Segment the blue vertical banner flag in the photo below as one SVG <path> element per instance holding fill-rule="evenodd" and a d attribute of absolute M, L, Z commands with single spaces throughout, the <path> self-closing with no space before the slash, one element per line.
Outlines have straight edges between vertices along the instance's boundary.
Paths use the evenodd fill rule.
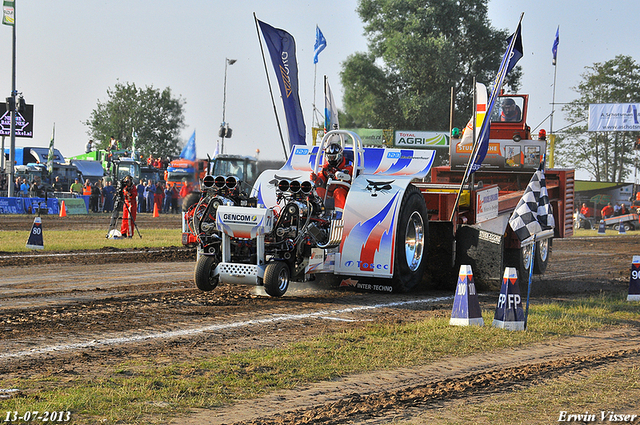
<path fill-rule="evenodd" d="M 298 70 L 297 66 L 295 40 L 289 33 L 281 29 L 275 28 L 257 19 L 268 49 L 275 71 L 278 80 L 284 107 L 288 130 L 290 147 L 299 144 L 306 144 L 305 139 L 306 130 L 299 96 L 298 79 Z"/>
<path fill-rule="evenodd" d="M 511 49 L 511 52 L 505 55 L 508 59 L 508 63 L 506 71 L 504 74 L 505 76 L 512 70 L 523 55 L 523 50 L 521 32 L 521 25 L 519 24 L 516 31 L 508 40 L 509 45 Z M 515 40 L 511 40 L 514 38 L 515 36 Z"/>
<path fill-rule="evenodd" d="M 522 39 L 521 34 L 521 24 L 519 23 L 516 31 L 508 40 L 509 43 L 508 48 L 504 55 L 496 77 L 493 86 L 491 94 L 487 103 L 486 117 L 490 117 L 494 106 L 498 96 L 501 91 L 505 78 L 508 73 L 516 64 L 523 55 Z M 477 148 L 472 156 L 472 164 L 468 173 L 473 173 L 479 169 L 487 153 L 489 143 L 490 123 L 490 119 L 485 119 L 482 124 L 478 139 L 479 140 Z"/>
<path fill-rule="evenodd" d="M 316 40 L 314 46 L 314 64 L 318 64 L 318 57 L 321 52 L 326 48 L 327 44 L 326 40 L 323 34 L 317 25 L 316 26 Z"/>
<path fill-rule="evenodd" d="M 557 51 L 559 43 L 559 26 L 558 26 L 553 44 L 552 49 L 552 55 L 553 55 L 552 59 L 552 63 L 555 67 L 556 63 L 557 57 Z"/>
<path fill-rule="evenodd" d="M 195 161 L 196 159 L 196 150 L 195 133 L 195 129 L 192 135 L 180 154 L 180 158 L 183 158 L 191 161 Z"/>

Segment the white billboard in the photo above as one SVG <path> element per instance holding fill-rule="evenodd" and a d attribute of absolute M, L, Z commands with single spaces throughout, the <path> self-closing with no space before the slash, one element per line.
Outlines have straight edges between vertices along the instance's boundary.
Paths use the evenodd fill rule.
<path fill-rule="evenodd" d="M 449 146 L 449 137 L 447 132 L 425 131 L 417 131 L 401 130 L 395 132 L 395 141 L 394 146 L 399 147 L 426 148 L 436 146 Z"/>
<path fill-rule="evenodd" d="M 589 114 L 588 131 L 600 131 L 604 132 L 615 131 L 640 131 L 640 124 L 638 112 L 640 111 L 640 103 L 631 103 L 627 104 L 589 104 Z"/>

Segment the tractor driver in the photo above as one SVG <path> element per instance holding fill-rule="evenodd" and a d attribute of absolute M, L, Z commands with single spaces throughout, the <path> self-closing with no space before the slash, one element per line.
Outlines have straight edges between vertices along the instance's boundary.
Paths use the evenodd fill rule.
<path fill-rule="evenodd" d="M 127 237 L 131 238 L 133 236 L 137 210 L 137 189 L 132 180 L 131 176 L 127 175 L 122 181 L 122 195 L 124 203 L 123 208 L 123 212 L 121 230 L 122 237 Z"/>
<path fill-rule="evenodd" d="M 325 162 L 322 169 L 318 175 L 312 172 L 310 178 L 314 183 L 319 196 L 325 198 L 327 188 L 326 186 L 329 179 L 342 181 L 350 184 L 353 171 L 353 167 L 350 161 L 345 158 L 343 147 L 338 142 L 332 142 L 325 149 Z M 336 219 L 341 219 L 349 188 L 345 185 L 337 184 L 330 188 L 328 195 L 333 196 L 336 214 Z"/>
<path fill-rule="evenodd" d="M 506 98 L 502 103 L 502 109 L 500 117 L 500 121 L 505 122 L 519 122 L 521 119 L 521 111 L 519 107 L 512 98 Z"/>

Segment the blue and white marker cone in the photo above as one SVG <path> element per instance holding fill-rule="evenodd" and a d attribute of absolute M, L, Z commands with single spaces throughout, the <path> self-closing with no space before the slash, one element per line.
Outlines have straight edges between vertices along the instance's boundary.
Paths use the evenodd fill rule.
<path fill-rule="evenodd" d="M 511 330 L 525 330 L 524 313 L 519 288 L 517 270 L 514 268 L 507 267 L 504 272 L 500 295 L 495 312 L 493 323 L 493 327 Z"/>
<path fill-rule="evenodd" d="M 629 291 L 627 301 L 640 301 L 640 256 L 633 256 L 632 263 Z"/>
<path fill-rule="evenodd" d="M 41 217 L 37 216 L 34 220 L 28 240 L 26 244 L 26 248 L 33 249 L 44 249 L 43 240 L 42 228 Z"/>
<path fill-rule="evenodd" d="M 471 265 L 461 265 L 458 278 L 450 323 L 450 325 L 463 326 L 475 325 L 482 326 L 484 325 L 478 298 L 475 287 Z"/>
<path fill-rule="evenodd" d="M 624 223 L 619 223 L 619 228 L 618 233 L 621 235 L 626 234 L 626 224 Z"/>
<path fill-rule="evenodd" d="M 606 228 L 604 220 L 601 220 L 599 224 L 598 231 L 597 233 L 600 234 L 605 234 L 606 232 Z"/>

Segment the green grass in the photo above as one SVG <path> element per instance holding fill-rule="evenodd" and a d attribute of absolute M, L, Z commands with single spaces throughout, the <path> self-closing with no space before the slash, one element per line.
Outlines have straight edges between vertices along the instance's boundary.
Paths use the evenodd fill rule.
<path fill-rule="evenodd" d="M 622 237 L 627 236 L 625 235 L 631 236 L 640 235 L 640 230 L 630 230 L 626 232 L 626 234 L 619 235 L 619 231 L 612 229 L 607 228 L 604 235 L 598 233 L 598 228 L 594 229 L 574 229 L 574 236 L 578 237 L 595 236 L 618 236 Z"/>
<path fill-rule="evenodd" d="M 181 229 L 141 229 L 142 238 L 139 237 L 137 231 L 133 238 L 127 239 L 105 239 L 106 230 L 75 230 L 71 231 L 53 230 L 44 230 L 43 237 L 44 251 L 59 251 L 99 249 L 104 247 L 127 248 L 159 247 L 172 246 L 181 246 Z M 0 231 L 0 251 L 17 252 L 23 252 L 32 251 L 25 246 L 30 234 L 30 229 L 25 231 Z"/>
<path fill-rule="evenodd" d="M 557 423 L 561 412 L 564 411 L 568 414 L 584 414 L 588 412 L 596 415 L 596 423 L 616 423 L 608 420 L 601 421 L 601 411 L 607 412 L 640 414 L 637 409 L 637 401 L 640 396 L 640 367 L 627 364 L 620 366 L 616 364 L 604 370 L 597 369 L 588 375 L 580 375 L 548 382 L 542 382 L 538 385 L 523 389 L 516 388 L 509 392 L 482 399 L 477 402 L 451 406 L 446 409 L 433 409 L 428 419 L 406 422 L 401 421 L 392 423 L 407 425 L 430 423 L 452 425 L 464 423 L 488 425 L 541 424 Z"/>
<path fill-rule="evenodd" d="M 20 388 L 24 395 L 0 402 L 0 411 L 50 410 L 71 410 L 79 423 L 162 423 L 169 416 L 182 413 L 191 408 L 214 408 L 238 399 L 254 398 L 276 390 L 294 388 L 299 385 L 332 379 L 344 375 L 428 364 L 448 356 L 462 356 L 480 352 L 484 355 L 498 348 L 515 347 L 584 333 L 606 327 L 637 323 L 637 303 L 627 303 L 625 293 L 531 306 L 528 329 L 525 333 L 492 328 L 493 311 L 483 311 L 485 327 L 453 327 L 448 325 L 448 318 L 436 318 L 413 323 L 391 324 L 366 324 L 357 330 L 340 331 L 275 348 L 212 356 L 168 365 L 159 364 L 152 359 L 141 361 L 127 361 L 114 366 L 107 366 L 99 376 L 74 375 L 35 375 L 25 379 L 14 380 L 0 379 L 0 388 Z"/>
<path fill-rule="evenodd" d="M 103 230 L 78 230 L 68 231 L 44 229 L 43 235 L 44 245 L 44 251 L 64 251 L 98 249 L 105 247 L 126 248 L 160 247 L 169 246 L 181 246 L 181 228 L 163 229 L 141 229 L 142 239 L 136 232 L 134 238 L 113 240 L 105 238 L 107 227 Z M 32 251 L 25 246 L 31 230 L 27 229 L 22 231 L 0 231 L 0 251 L 13 252 L 27 252 Z M 575 237 L 592 236 L 600 236 L 596 230 L 577 229 L 573 232 Z M 606 230 L 606 236 L 618 236 L 618 232 L 613 230 Z M 640 234 L 640 231 L 628 231 L 627 235 L 633 235 Z"/>

